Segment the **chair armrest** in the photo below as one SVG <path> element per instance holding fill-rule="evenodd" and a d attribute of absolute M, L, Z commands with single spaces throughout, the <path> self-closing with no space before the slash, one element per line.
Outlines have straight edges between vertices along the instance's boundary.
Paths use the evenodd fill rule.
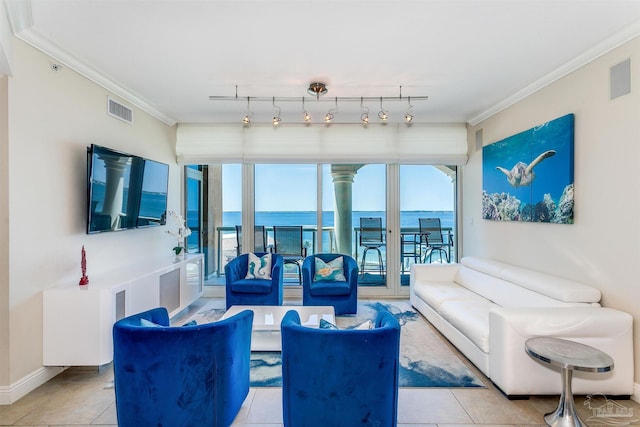
<path fill-rule="evenodd" d="M 359 272 L 359 268 L 357 262 L 353 258 L 348 256 L 343 256 L 344 262 L 345 276 L 348 282 L 357 285 L 358 276 Z"/>
<path fill-rule="evenodd" d="M 283 277 L 283 256 L 276 254 L 272 254 L 272 273 L 271 271 L 272 279 L 272 284 L 276 284 L 282 287 Z"/>
<path fill-rule="evenodd" d="M 389 327 L 395 329 L 400 329 L 399 323 L 396 317 L 389 312 L 385 311 L 380 311 L 377 316 L 375 323 L 375 328 Z"/>
<path fill-rule="evenodd" d="M 243 275 L 243 267 L 240 262 L 238 258 L 234 258 L 234 259 L 227 263 L 224 268 L 225 272 L 225 277 L 227 285 L 229 285 L 240 279 L 244 278 L 246 275 L 246 270 Z"/>
<path fill-rule="evenodd" d="M 281 328 L 287 326 L 293 326 L 295 325 L 300 326 L 300 318 L 298 313 L 294 310 L 290 310 L 285 313 L 285 315 L 281 322 Z"/>

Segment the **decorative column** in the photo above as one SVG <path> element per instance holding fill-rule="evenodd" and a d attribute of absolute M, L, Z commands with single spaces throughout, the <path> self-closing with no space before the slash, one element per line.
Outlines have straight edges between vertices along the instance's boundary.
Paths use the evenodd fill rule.
<path fill-rule="evenodd" d="M 343 254 L 352 255 L 353 234 L 352 213 L 352 187 L 357 170 L 364 165 L 331 165 L 331 175 L 333 179 L 334 187 L 335 204 L 334 223 L 334 228 L 338 252 Z"/>
<path fill-rule="evenodd" d="M 104 161 L 106 172 L 105 195 L 104 204 L 102 208 L 102 215 L 110 215 L 110 225 L 111 229 L 115 229 L 119 228 L 120 218 L 123 208 L 124 186 L 124 174 L 127 167 L 132 161 L 131 157 L 127 157 L 111 156 L 106 154 L 102 154 L 98 157 Z"/>

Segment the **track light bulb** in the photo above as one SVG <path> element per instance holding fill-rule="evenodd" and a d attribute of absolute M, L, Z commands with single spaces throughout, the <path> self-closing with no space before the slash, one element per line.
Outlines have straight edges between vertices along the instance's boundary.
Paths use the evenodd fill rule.
<path fill-rule="evenodd" d="M 306 110 L 305 112 L 304 110 L 304 115 L 303 117 L 305 122 L 309 122 L 311 121 L 311 117 Z"/>
<path fill-rule="evenodd" d="M 334 116 L 331 112 L 329 112 L 325 115 L 324 119 L 326 123 L 330 123 Z"/>
<path fill-rule="evenodd" d="M 247 125 L 250 124 L 250 119 L 249 115 L 245 115 L 242 121 L 243 123 L 243 124 Z"/>
<path fill-rule="evenodd" d="M 281 122 L 281 118 L 278 116 L 274 117 L 273 116 L 272 123 L 274 126 L 278 126 Z"/>
<path fill-rule="evenodd" d="M 406 113 L 404 117 L 405 117 L 405 122 L 407 123 L 411 123 L 413 119 L 413 115 L 412 115 L 408 113 Z"/>
<path fill-rule="evenodd" d="M 388 117 L 388 116 L 386 112 L 387 111 L 381 110 L 378 114 L 379 119 L 383 121 L 387 121 Z"/>
<path fill-rule="evenodd" d="M 369 123 L 369 118 L 368 113 L 363 113 L 361 116 L 362 125 L 363 124 L 365 125 Z"/>

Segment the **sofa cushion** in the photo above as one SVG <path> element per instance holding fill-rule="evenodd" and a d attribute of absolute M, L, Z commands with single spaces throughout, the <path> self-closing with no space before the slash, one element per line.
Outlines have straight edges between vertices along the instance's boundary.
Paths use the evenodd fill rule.
<path fill-rule="evenodd" d="M 272 280 L 262 279 L 242 279 L 235 282 L 231 284 L 231 291 L 241 293 L 264 294 L 268 294 L 271 290 Z"/>
<path fill-rule="evenodd" d="M 500 262 L 488 259 L 472 257 L 464 257 L 460 260 L 460 264 L 477 271 L 479 271 L 495 277 L 501 277 L 501 271 L 509 265 Z"/>
<path fill-rule="evenodd" d="M 444 302 L 452 300 L 483 300 L 484 298 L 477 294 L 455 283 L 439 282 L 419 282 L 414 285 L 414 293 L 423 300 L 437 312 Z"/>
<path fill-rule="evenodd" d="M 499 288 L 500 290 L 500 279 L 496 277 L 472 269 L 461 265 L 458 270 L 455 280 L 457 283 L 487 299 L 491 299 L 496 293 Z"/>
<path fill-rule="evenodd" d="M 561 307 L 584 306 L 589 306 L 591 303 L 571 303 L 562 301 L 533 291 L 504 280 L 499 280 L 497 284 L 495 293 L 491 296 L 490 300 L 502 307 L 515 308 L 542 308 Z"/>
<path fill-rule="evenodd" d="M 599 302 L 601 298 L 601 294 L 598 289 L 567 279 L 543 273 L 517 267 L 509 266 L 502 271 L 502 278 L 517 285 L 562 301 L 569 303 L 595 303 Z"/>
<path fill-rule="evenodd" d="M 452 300 L 444 302 L 440 307 L 439 314 L 453 326 L 461 332 L 479 348 L 485 353 L 489 353 L 489 313 L 492 308 L 499 307 L 495 304 L 483 298 L 478 300 Z"/>

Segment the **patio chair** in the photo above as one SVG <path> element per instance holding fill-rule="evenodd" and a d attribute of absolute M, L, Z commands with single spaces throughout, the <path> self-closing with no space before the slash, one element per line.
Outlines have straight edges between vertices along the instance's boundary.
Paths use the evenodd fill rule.
<path fill-rule="evenodd" d="M 359 245 L 365 248 L 362 257 L 360 272 L 361 277 L 365 272 L 365 265 L 367 252 L 370 250 L 376 251 L 378 255 L 378 270 L 380 275 L 384 278 L 384 270 L 383 259 L 380 247 L 385 246 L 384 235 L 382 227 L 382 218 L 378 217 L 364 217 L 360 219 L 360 224 Z"/>
<path fill-rule="evenodd" d="M 419 228 L 421 239 L 421 245 L 425 250 L 422 261 L 425 264 L 428 256 L 429 263 L 432 262 L 432 256 L 434 251 L 438 251 L 441 263 L 443 253 L 448 264 L 449 262 L 449 255 L 448 251 L 449 245 L 449 241 L 445 242 L 443 236 L 441 226 L 440 218 L 419 218 Z"/>
<path fill-rule="evenodd" d="M 274 240 L 274 248 L 273 252 L 282 256 L 285 264 L 295 265 L 298 272 L 299 283 L 302 284 L 302 272 L 301 265 L 306 256 L 306 248 L 304 247 L 303 236 L 303 226 L 273 226 Z"/>
<path fill-rule="evenodd" d="M 267 252 L 266 235 L 265 226 L 254 226 L 254 252 Z M 242 248 L 242 225 L 235 225 L 236 230 L 237 252 L 237 256 L 243 253 Z"/>
<path fill-rule="evenodd" d="M 271 254 L 271 279 L 255 278 L 246 278 L 248 270 L 249 258 L 249 254 L 242 254 L 228 262 L 225 266 L 226 298 L 226 308 L 228 309 L 233 305 L 282 305 L 283 293 L 283 260 L 282 256 L 275 254 Z M 261 258 L 265 253 L 258 252 L 254 254 Z"/>
<path fill-rule="evenodd" d="M 213 426 L 226 427 L 231 425 L 249 392 L 250 351 L 253 311 L 245 310 L 227 319 L 211 323 L 189 326 L 170 327 L 167 309 L 161 307 L 123 318 L 113 325 L 114 358 L 113 362 L 115 398 L 118 427 L 183 426 Z"/>
<path fill-rule="evenodd" d="M 352 257 L 341 254 L 329 253 L 327 254 L 317 254 L 306 257 L 302 265 L 303 283 L 303 306 L 333 306 L 336 315 L 343 314 L 353 314 L 357 313 L 358 268 L 357 263 Z M 326 277 L 318 277 L 316 269 L 316 259 L 322 260 L 325 263 L 329 263 L 340 257 L 342 257 L 342 263 L 343 267 L 341 271 L 343 280 L 335 280 L 336 277 L 327 272 Z"/>
<path fill-rule="evenodd" d="M 397 426 L 399 354 L 400 328 L 398 320 L 389 312 L 383 311 L 376 316 L 374 329 L 351 330 L 313 328 L 300 325 L 300 317 L 296 311 L 288 311 L 281 323 L 282 345 L 282 387 L 283 419 L 285 427 Z"/>

